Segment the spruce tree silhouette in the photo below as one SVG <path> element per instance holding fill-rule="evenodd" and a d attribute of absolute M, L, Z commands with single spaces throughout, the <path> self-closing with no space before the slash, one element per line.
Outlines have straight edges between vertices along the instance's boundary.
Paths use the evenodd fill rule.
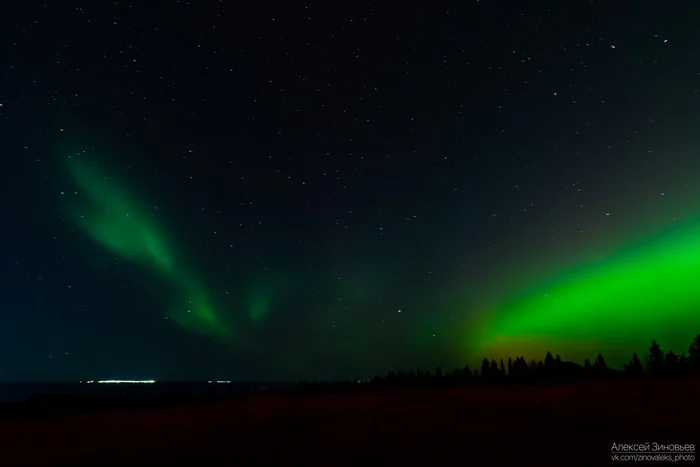
<path fill-rule="evenodd" d="M 507 372 L 510 377 L 512 375 L 513 365 L 512 359 L 510 356 L 508 359 L 508 365 Z"/>
<path fill-rule="evenodd" d="M 500 373 L 502 377 L 505 377 L 506 375 L 506 370 L 504 365 L 504 361 L 502 358 L 500 361 Z"/>
<path fill-rule="evenodd" d="M 500 373 L 498 365 L 494 358 L 492 360 L 490 365 L 489 374 L 491 378 L 492 376 L 492 379 L 496 379 L 500 377 Z"/>
<path fill-rule="evenodd" d="M 551 353 L 551 352 L 548 351 L 547 353 L 544 361 L 545 367 L 551 367 L 554 362 L 554 359 Z"/>
<path fill-rule="evenodd" d="M 483 358 L 485 359 L 482 361 L 481 370 L 481 379 L 485 379 L 489 378 L 490 374 L 490 366 L 489 362 L 487 358 Z"/>
<path fill-rule="evenodd" d="M 469 365 L 467 364 L 462 371 L 462 377 L 466 379 L 466 378 L 470 378 L 472 376 L 472 372 Z"/>
<path fill-rule="evenodd" d="M 628 364 L 624 368 L 626 372 L 630 375 L 635 377 L 640 376 L 644 374 L 644 368 L 637 354 L 638 353 L 634 353 L 632 358 Z"/>
<path fill-rule="evenodd" d="M 591 364 L 590 359 L 586 358 L 584 362 L 584 369 L 588 371 L 590 371 L 592 367 Z"/>
<path fill-rule="evenodd" d="M 524 380 L 527 376 L 527 365 L 523 357 L 517 357 L 513 364 L 513 378 L 520 381 Z"/>
<path fill-rule="evenodd" d="M 663 372 L 664 364 L 664 354 L 660 346 L 656 340 L 652 340 L 647 360 L 647 369 L 651 375 L 658 376 Z"/>
<path fill-rule="evenodd" d="M 593 366 L 593 370 L 597 377 L 601 377 L 608 373 L 608 368 L 604 358 L 602 354 L 598 354 L 598 355 Z"/>
<path fill-rule="evenodd" d="M 698 372 L 700 369 L 700 334 L 696 335 L 688 349 L 688 362 L 693 372 Z"/>

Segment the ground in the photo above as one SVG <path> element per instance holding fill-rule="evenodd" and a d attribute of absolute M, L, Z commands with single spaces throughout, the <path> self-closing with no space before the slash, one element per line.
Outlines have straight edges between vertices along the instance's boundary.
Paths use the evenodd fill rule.
<path fill-rule="evenodd" d="M 215 462 L 241 466 L 276 465 L 294 466 L 407 465 L 512 465 L 516 464 L 576 466 L 610 465 L 612 443 L 697 443 L 699 439 L 700 382 L 681 381 L 579 385 L 542 388 L 459 389 L 293 397 L 274 396 L 142 412 L 65 415 L 30 419 L 0 420 L 1 465 L 211 465 Z M 680 462 L 689 466 L 696 462 Z"/>

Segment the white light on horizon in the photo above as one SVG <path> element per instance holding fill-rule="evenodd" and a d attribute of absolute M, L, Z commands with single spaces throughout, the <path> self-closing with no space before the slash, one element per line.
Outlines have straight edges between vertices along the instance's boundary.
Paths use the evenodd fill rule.
<path fill-rule="evenodd" d="M 154 380 L 99 380 L 98 383 L 108 384 L 129 383 L 150 384 L 157 382 Z M 87 382 L 91 382 L 93 381 L 89 381 Z"/>

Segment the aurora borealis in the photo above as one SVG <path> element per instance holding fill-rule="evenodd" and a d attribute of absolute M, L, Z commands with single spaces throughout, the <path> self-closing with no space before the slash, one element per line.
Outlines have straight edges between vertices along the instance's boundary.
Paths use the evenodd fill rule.
<path fill-rule="evenodd" d="M 650 5 L 638 5 L 633 13 L 619 5 L 595 3 L 501 6 L 482 2 L 446 11 L 431 8 L 401 11 L 380 5 L 284 6 L 274 13 L 258 5 L 184 2 L 154 10 L 144 5 L 22 6 L 1 19 L 5 62 L 0 89 L 0 135 L 4 144 L 5 219 L 1 262 L 5 306 L 0 314 L 0 351 L 18 357 L 0 361 L 0 379 L 231 380 L 366 377 L 392 369 L 449 369 L 501 357 L 543 358 L 547 350 L 579 363 L 600 353 L 616 367 L 657 339 L 664 349 L 682 353 L 700 329 L 700 140 L 697 130 L 700 95 L 698 12 L 689 5 L 662 16 Z"/>
<path fill-rule="evenodd" d="M 179 325 L 214 338 L 233 338 L 232 330 L 222 320 L 218 312 L 214 308 L 208 293 L 200 283 L 188 273 L 187 266 L 178 261 L 178 257 L 162 228 L 158 228 L 154 218 L 145 214 L 136 200 L 131 198 L 127 192 L 115 186 L 115 181 L 82 163 L 71 158 L 68 165 L 69 171 L 81 193 L 85 193 L 89 206 L 71 206 L 71 216 L 75 223 L 93 240 L 115 254 L 128 260 L 140 263 L 164 279 L 171 287 L 176 297 L 171 303 L 164 304 L 164 308 Z"/>
<path fill-rule="evenodd" d="M 534 358 L 552 348 L 559 349 L 566 357 L 580 361 L 589 357 L 591 348 L 607 348 L 617 365 L 629 359 L 629 349 L 642 353 L 652 339 L 657 339 L 679 352 L 685 352 L 700 326 L 700 297 L 697 280 L 700 273 L 700 224 L 696 220 L 643 241 L 631 242 L 614 255 L 567 271 L 492 310 L 481 327 L 477 326 L 467 341 L 485 354 L 506 357 L 516 354 L 526 354 Z"/>

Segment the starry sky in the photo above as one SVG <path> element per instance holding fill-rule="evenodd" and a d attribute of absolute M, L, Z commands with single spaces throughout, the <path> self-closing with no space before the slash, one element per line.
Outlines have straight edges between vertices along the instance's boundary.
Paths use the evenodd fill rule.
<path fill-rule="evenodd" d="M 0 380 L 79 379 L 188 379 L 271 380 L 366 377 L 392 369 L 455 367 L 493 357 L 542 358 L 547 349 L 579 362 L 600 352 L 618 366 L 656 337 L 665 349 L 683 351 L 700 328 L 700 132 L 700 11 L 690 2 L 514 2 L 470 1 L 455 9 L 434 5 L 392 7 L 384 2 L 264 5 L 222 1 L 160 2 L 20 2 L 2 7 L 0 18 L 0 125 L 3 203 L 0 260 Z"/>

